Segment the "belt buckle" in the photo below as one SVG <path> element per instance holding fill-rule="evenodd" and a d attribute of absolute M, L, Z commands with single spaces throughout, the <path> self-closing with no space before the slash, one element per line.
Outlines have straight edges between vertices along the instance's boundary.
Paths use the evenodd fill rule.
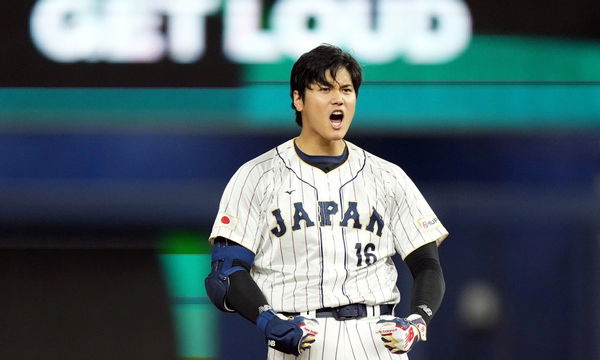
<path fill-rule="evenodd" d="M 332 309 L 333 317 L 337 320 L 342 321 L 352 319 L 356 319 L 361 318 L 366 316 L 366 307 L 359 304 L 351 304 L 348 305 Z"/>

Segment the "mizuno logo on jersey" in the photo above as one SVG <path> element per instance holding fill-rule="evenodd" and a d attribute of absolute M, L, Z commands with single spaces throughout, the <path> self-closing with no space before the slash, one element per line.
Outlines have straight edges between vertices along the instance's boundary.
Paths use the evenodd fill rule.
<path fill-rule="evenodd" d="M 361 223 L 359 213 L 357 202 L 349 202 L 338 225 L 342 227 L 350 227 L 354 229 L 364 229 L 381 237 L 384 224 L 383 218 L 373 207 L 366 225 Z M 335 201 L 318 201 L 319 215 L 318 223 L 320 227 L 331 226 L 333 221 L 332 217 L 340 212 L 340 207 Z M 304 208 L 303 203 L 299 202 L 293 204 L 294 208 L 294 212 L 290 219 L 292 231 L 301 230 L 302 224 L 307 228 L 312 227 L 316 225 Z M 288 227 L 279 208 L 271 211 L 278 225 L 270 230 L 275 236 L 280 237 L 286 234 Z"/>

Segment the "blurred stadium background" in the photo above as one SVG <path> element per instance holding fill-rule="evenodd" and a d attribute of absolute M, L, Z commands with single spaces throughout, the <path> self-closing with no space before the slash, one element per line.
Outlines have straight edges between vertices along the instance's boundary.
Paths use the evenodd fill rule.
<path fill-rule="evenodd" d="M 289 71 L 296 56 L 322 42 L 336 43 L 351 51 L 363 63 L 365 79 L 349 140 L 403 167 L 422 190 L 452 235 L 440 249 L 447 283 L 446 300 L 431 326 L 429 343 L 412 351 L 413 360 L 442 359 L 600 359 L 600 94 L 600 12 L 596 1 L 533 0 L 511 3 L 478 0 L 320 0 L 23 0 L 3 2 L 0 67 L 0 329 L 0 356 L 4 359 L 264 359 L 265 347 L 253 325 L 235 315 L 217 313 L 206 299 L 203 283 L 209 264 L 207 238 L 225 182 L 242 163 L 297 134 L 287 88 Z M 409 272 L 398 263 L 402 293 L 410 292 Z M 397 311 L 405 314 L 408 304 L 404 301 Z"/>

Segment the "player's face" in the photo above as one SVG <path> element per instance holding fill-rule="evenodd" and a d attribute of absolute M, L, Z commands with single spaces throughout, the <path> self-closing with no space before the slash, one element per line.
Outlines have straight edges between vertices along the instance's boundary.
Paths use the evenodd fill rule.
<path fill-rule="evenodd" d="M 302 120 L 302 131 L 299 137 L 304 144 L 309 143 L 313 145 L 321 144 L 328 147 L 333 143 L 341 143 L 349 128 L 355 112 L 356 94 L 349 72 L 344 68 L 340 68 L 337 72 L 335 80 L 331 77 L 331 73 L 327 71 L 326 78 L 331 86 L 315 83 L 311 84 L 310 88 L 306 89 L 304 99 L 301 99 L 297 91 L 294 91 L 294 103 L 297 110 L 301 112 Z"/>

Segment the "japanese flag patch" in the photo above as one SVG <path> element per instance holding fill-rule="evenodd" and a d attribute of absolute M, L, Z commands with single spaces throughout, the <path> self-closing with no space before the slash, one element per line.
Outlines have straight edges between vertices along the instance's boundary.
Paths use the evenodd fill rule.
<path fill-rule="evenodd" d="M 233 231 L 236 229 L 237 223 L 237 218 L 233 216 L 226 213 L 219 213 L 215 221 L 215 227 L 223 227 L 229 230 Z"/>

